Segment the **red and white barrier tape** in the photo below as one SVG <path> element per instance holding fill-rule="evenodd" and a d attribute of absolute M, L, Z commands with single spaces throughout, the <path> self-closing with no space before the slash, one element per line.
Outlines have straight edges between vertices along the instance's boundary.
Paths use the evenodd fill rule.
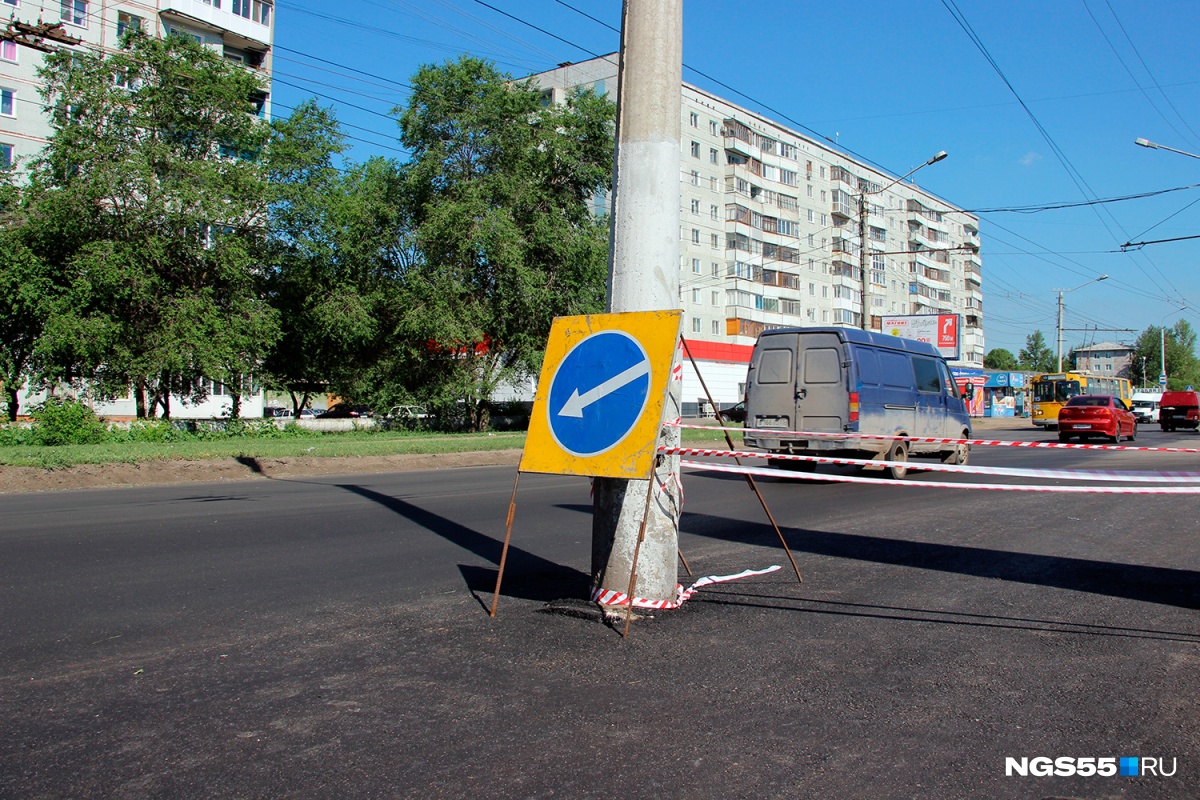
<path fill-rule="evenodd" d="M 922 462 L 902 462 L 913 470 L 969 474 L 1084 481 L 1091 480 L 1120 481 L 1167 484 L 1172 483 L 1186 484 L 1191 483 L 1200 484 L 1200 472 L 1164 472 L 1158 473 L 1123 471 L 1003 468 L 945 464 Z M 690 456 L 706 456 L 734 458 L 784 460 L 839 465 L 891 467 L 895 462 L 859 458 L 781 454 L 752 451 L 732 451 L 713 449 L 659 447 L 660 453 Z"/>
<path fill-rule="evenodd" d="M 1041 486 L 1022 484 L 995 484 L 961 483 L 899 480 L 843 475 L 802 473 L 766 468 L 682 460 L 679 466 L 699 469 L 729 473 L 825 482 L 863 483 L 875 485 L 888 485 L 923 488 L 935 488 L 1060 493 L 1132 494 L 1159 494 L 1200 495 L 1200 486 L 1127 487 Z M 912 469 L 912 462 L 905 462 Z"/>
<path fill-rule="evenodd" d="M 988 446 L 1133 451 L 1159 452 L 1200 453 L 1200 448 L 1126 446 L 1122 445 L 1098 445 L 1051 442 L 1037 442 L 1002 440 L 962 439 L 850 433 L 794 431 L 779 429 L 761 429 L 689 424 L 680 423 L 679 427 L 684 428 L 749 433 L 778 439 L 853 439 L 879 441 L 903 440 L 914 443 L 929 444 L 968 444 L 974 446 Z"/>
<path fill-rule="evenodd" d="M 780 566 L 774 565 L 760 570 L 748 570 L 732 575 L 702 577 L 685 590 L 679 583 L 676 588 L 676 599 L 672 601 L 657 601 L 634 597 L 632 605 L 635 607 L 660 610 L 671 610 L 679 607 L 699 589 L 708 585 L 736 580 L 749 577 L 767 574 L 779 570 Z M 591 599 L 599 604 L 616 606 L 629 605 L 629 598 L 626 593 L 614 590 L 604 590 L 598 587 L 592 590 Z"/>

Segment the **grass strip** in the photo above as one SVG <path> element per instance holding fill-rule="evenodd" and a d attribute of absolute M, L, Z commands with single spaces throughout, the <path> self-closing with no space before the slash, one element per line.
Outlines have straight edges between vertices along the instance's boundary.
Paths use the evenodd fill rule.
<path fill-rule="evenodd" d="M 49 469 L 59 469 L 77 465 L 115 463 L 139 463 L 158 460 L 199 460 L 217 458 L 246 457 L 265 459 L 304 457 L 359 457 L 401 454 L 437 454 L 524 448 L 525 432 L 467 433 L 442 434 L 423 432 L 372 432 L 356 431 L 331 433 L 293 438 L 237 438 L 192 441 L 103 443 L 90 445 L 34 446 L 21 445 L 0 447 L 0 466 L 19 466 Z M 697 444 L 725 442 L 720 431 L 684 429 L 681 434 L 684 442 Z M 735 444 L 741 438 L 735 433 Z"/>

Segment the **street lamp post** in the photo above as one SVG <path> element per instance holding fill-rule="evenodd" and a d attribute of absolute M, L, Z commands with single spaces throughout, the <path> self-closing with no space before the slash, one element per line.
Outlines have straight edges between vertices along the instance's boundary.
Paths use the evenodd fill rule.
<path fill-rule="evenodd" d="M 899 177 L 880 189 L 870 192 L 866 191 L 865 186 L 861 186 L 858 198 L 860 252 L 859 259 L 861 286 L 861 329 L 868 330 L 869 284 L 867 273 L 867 204 L 866 200 L 868 195 L 880 194 L 924 167 L 939 162 L 947 157 L 948 153 L 944 150 L 939 152 L 925 162 Z"/>
<path fill-rule="evenodd" d="M 1162 149 L 1186 156 L 1194 158 L 1200 159 L 1200 155 L 1152 142 L 1144 138 L 1136 138 L 1134 144 L 1151 149 Z"/>
<path fill-rule="evenodd" d="M 1063 330 L 1063 321 L 1064 307 L 1063 298 L 1066 293 L 1072 292 L 1085 287 L 1095 282 L 1106 280 L 1109 276 L 1104 274 L 1087 282 L 1071 289 L 1057 289 L 1057 338 L 1057 371 L 1062 372 Z"/>

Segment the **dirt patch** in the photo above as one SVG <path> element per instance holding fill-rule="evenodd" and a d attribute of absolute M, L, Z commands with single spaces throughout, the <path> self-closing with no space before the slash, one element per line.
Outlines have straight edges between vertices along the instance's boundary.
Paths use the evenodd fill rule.
<path fill-rule="evenodd" d="M 90 488 L 247 480 L 316 475 L 391 472 L 518 464 L 521 450 L 499 450 L 495 451 L 436 454 L 402 454 L 383 456 L 332 458 L 303 457 L 266 459 L 244 458 L 223 458 L 194 461 L 163 460 L 129 464 L 82 465 L 59 469 L 44 469 L 29 467 L 0 466 L 0 493 L 38 492 Z"/>

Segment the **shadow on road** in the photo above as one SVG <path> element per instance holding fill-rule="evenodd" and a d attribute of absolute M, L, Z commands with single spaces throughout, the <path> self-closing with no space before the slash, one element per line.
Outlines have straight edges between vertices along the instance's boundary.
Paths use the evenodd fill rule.
<path fill-rule="evenodd" d="M 503 596 L 545 602 L 564 597 L 585 596 L 590 585 L 590 576 L 576 569 L 556 563 L 516 546 L 510 545 L 502 590 Z M 480 557 L 499 565 L 503 540 L 494 538 L 401 499 L 353 484 L 335 484 L 340 488 L 383 506 L 413 523 Z M 460 565 L 460 571 L 469 589 L 485 609 L 489 610 L 498 570 L 468 565 Z"/>
<path fill-rule="evenodd" d="M 1188 570 L 1034 554 L 948 544 L 899 540 L 874 536 L 793 529 L 784 530 L 789 547 L 795 552 L 925 569 L 1083 592 L 1192 609 L 1200 609 L 1200 573 Z M 769 547 L 778 541 L 767 525 L 720 517 L 684 512 L 680 530 L 696 535 L 732 541 L 743 541 Z"/>

